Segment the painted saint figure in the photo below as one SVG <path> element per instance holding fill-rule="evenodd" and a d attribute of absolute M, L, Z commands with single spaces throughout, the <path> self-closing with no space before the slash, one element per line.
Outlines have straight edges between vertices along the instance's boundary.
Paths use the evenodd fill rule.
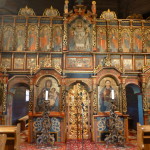
<path fill-rule="evenodd" d="M 116 105 L 116 96 L 115 91 L 112 87 L 111 85 L 111 81 L 110 80 L 106 80 L 105 83 L 105 87 L 103 87 L 103 88 L 100 92 L 99 98 L 100 104 L 100 111 L 103 111 L 101 112 L 105 111 L 109 111 L 112 105 L 112 103 L 115 103 Z"/>
<path fill-rule="evenodd" d="M 44 100 L 46 100 L 46 91 L 48 91 L 48 98 L 50 105 L 50 111 L 58 111 L 59 109 L 58 104 L 59 106 L 59 94 L 56 90 L 56 88 L 52 87 L 52 80 L 48 79 L 50 80 L 46 80 L 45 83 L 45 87 L 43 88 L 38 96 L 37 101 L 36 111 L 43 111 Z"/>
<path fill-rule="evenodd" d="M 90 51 L 91 46 L 90 42 L 91 44 L 90 37 L 90 28 L 87 23 L 83 22 L 81 19 L 77 19 L 72 25 L 70 29 L 69 38 L 69 42 L 70 50 L 75 51 L 75 50 L 80 51 Z"/>

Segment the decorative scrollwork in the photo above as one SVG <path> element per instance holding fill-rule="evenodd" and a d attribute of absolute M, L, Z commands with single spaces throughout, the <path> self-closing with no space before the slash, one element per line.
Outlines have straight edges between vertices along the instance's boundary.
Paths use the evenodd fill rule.
<path fill-rule="evenodd" d="M 52 126 L 52 130 L 55 132 L 59 132 L 60 130 L 60 121 L 56 118 L 51 118 Z"/>
<path fill-rule="evenodd" d="M 101 117 L 97 124 L 98 128 L 98 131 L 104 131 L 106 128 L 106 117 Z"/>

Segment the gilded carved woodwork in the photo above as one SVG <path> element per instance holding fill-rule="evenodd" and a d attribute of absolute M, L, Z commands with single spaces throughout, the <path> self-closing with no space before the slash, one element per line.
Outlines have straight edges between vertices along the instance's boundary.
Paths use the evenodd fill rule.
<path fill-rule="evenodd" d="M 73 88 L 69 90 L 67 98 L 68 112 L 68 139 L 83 139 L 81 138 L 88 139 L 89 137 L 89 104 L 90 102 L 88 93 L 84 87 L 84 86 L 79 83 L 77 83 L 77 84 L 73 86 Z"/>
<path fill-rule="evenodd" d="M 142 94 L 143 100 L 143 107 L 144 111 L 145 111 L 149 110 L 148 99 L 147 101 L 146 92 L 146 87 L 147 87 L 145 82 L 143 82 L 142 85 L 142 90 L 143 96 Z"/>
<path fill-rule="evenodd" d="M 126 94 L 126 90 L 125 85 L 126 84 L 122 83 L 121 94 L 122 92 L 122 97 L 123 109 L 123 113 L 127 114 L 125 113 L 127 113 L 127 105 Z"/>
<path fill-rule="evenodd" d="M 98 92 L 96 87 L 93 91 L 93 114 L 97 114 L 98 110 L 97 105 L 98 107 L 98 101 L 97 94 Z"/>
<path fill-rule="evenodd" d="M 2 113 L 5 114 L 6 114 L 7 110 L 7 84 L 5 82 L 3 85 L 3 91 L 2 104 Z"/>
<path fill-rule="evenodd" d="M 43 13 L 43 16 L 47 16 L 52 17 L 60 16 L 60 14 L 58 10 L 59 9 L 54 9 L 52 5 L 50 8 L 46 8 Z"/>
<path fill-rule="evenodd" d="M 108 11 L 103 11 L 101 15 L 100 14 L 100 19 L 105 19 L 109 20 L 113 19 L 117 19 L 116 13 L 114 11 L 110 11 L 110 9 L 106 10 Z"/>
<path fill-rule="evenodd" d="M 35 16 L 35 13 L 33 9 L 28 7 L 29 6 L 25 6 L 25 8 L 21 8 L 18 13 L 18 15 L 25 16 Z"/>

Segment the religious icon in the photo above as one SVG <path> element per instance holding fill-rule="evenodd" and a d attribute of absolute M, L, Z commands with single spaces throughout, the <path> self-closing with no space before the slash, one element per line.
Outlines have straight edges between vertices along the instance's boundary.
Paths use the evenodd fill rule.
<path fill-rule="evenodd" d="M 111 59 L 111 65 L 117 68 L 120 68 L 120 59 Z"/>
<path fill-rule="evenodd" d="M 117 52 L 118 50 L 118 30 L 116 29 L 112 29 L 110 33 L 110 48 L 112 52 Z"/>
<path fill-rule="evenodd" d="M 150 53 L 150 30 L 147 30 L 145 33 L 145 46 L 144 46 L 148 53 Z"/>
<path fill-rule="evenodd" d="M 132 59 L 123 59 L 123 68 L 126 70 L 132 70 L 133 69 L 132 64 Z"/>
<path fill-rule="evenodd" d="M 56 66 L 54 65 L 59 66 L 61 67 L 61 63 L 62 65 L 61 60 L 62 62 L 61 58 L 52 58 L 52 66 L 54 67 Z"/>
<path fill-rule="evenodd" d="M 43 26 L 40 31 L 40 45 L 41 51 L 49 51 L 50 49 L 50 28 L 47 26 Z"/>
<path fill-rule="evenodd" d="M 60 26 L 54 26 L 53 31 L 53 44 L 52 42 L 53 47 L 52 45 L 53 51 L 61 51 L 62 49 L 62 27 Z"/>
<path fill-rule="evenodd" d="M 36 111 L 43 111 L 43 108 L 44 100 L 49 100 L 50 107 L 50 111 L 59 111 L 59 87 L 57 82 L 54 78 L 50 77 L 46 77 L 42 80 L 41 80 L 39 84 L 37 89 L 37 93 L 39 93 L 37 97 L 37 100 Z M 46 96 L 46 90 L 47 92 L 47 99 Z"/>
<path fill-rule="evenodd" d="M 22 58 L 14 58 L 14 69 L 24 69 L 24 59 Z"/>
<path fill-rule="evenodd" d="M 97 35 L 97 47 L 100 52 L 106 52 L 107 47 L 106 36 L 106 30 L 105 29 L 101 29 L 99 28 Z"/>
<path fill-rule="evenodd" d="M 72 51 L 90 51 L 91 49 L 91 44 L 90 25 L 82 20 L 83 19 L 78 19 L 76 20 L 72 23 L 70 28 L 69 29 L 69 49 Z"/>
<path fill-rule="evenodd" d="M 142 52 L 142 34 L 140 29 L 135 29 L 133 33 L 133 48 L 134 52 Z"/>
<path fill-rule="evenodd" d="M 4 29 L 3 43 L 3 50 L 6 51 L 12 51 L 13 49 L 14 40 L 13 33 L 13 27 L 9 26 L 5 26 Z"/>
<path fill-rule="evenodd" d="M 141 70 L 144 65 L 144 59 L 135 59 L 135 70 Z"/>
<path fill-rule="evenodd" d="M 123 52 L 130 52 L 131 46 L 131 38 L 128 30 L 123 30 L 123 32 L 121 34 L 121 46 L 123 50 Z"/>
<path fill-rule="evenodd" d="M 16 32 L 16 51 L 24 51 L 25 37 L 25 26 L 19 25 L 18 27 L 17 25 Z"/>
<path fill-rule="evenodd" d="M 36 59 L 34 58 L 27 58 L 27 69 L 31 69 L 32 67 L 32 69 L 36 67 Z"/>
<path fill-rule="evenodd" d="M 8 69 L 12 68 L 11 67 L 11 58 L 2 58 L 1 64 L 3 65 L 1 66 L 4 66 Z"/>
<path fill-rule="evenodd" d="M 37 47 L 37 40 L 38 34 L 38 30 L 37 26 L 31 26 L 33 25 L 29 26 L 28 35 L 28 41 L 27 45 L 29 50 L 31 51 L 35 51 Z"/>
<path fill-rule="evenodd" d="M 103 81 L 100 82 L 100 86 L 98 88 L 98 93 L 99 107 L 99 111 L 103 112 L 105 111 L 109 111 L 112 105 L 113 104 L 117 105 L 118 98 L 117 97 L 118 94 L 116 93 L 119 92 L 115 89 L 118 89 L 116 83 L 112 78 L 107 77 L 101 80 Z"/>
<path fill-rule="evenodd" d="M 88 69 L 92 68 L 92 59 L 90 58 L 78 57 L 76 58 L 67 58 L 67 64 L 66 62 L 67 68 L 83 68 Z"/>

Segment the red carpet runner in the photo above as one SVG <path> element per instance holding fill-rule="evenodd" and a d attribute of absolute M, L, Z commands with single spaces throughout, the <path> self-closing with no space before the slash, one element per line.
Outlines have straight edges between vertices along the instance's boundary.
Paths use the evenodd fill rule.
<path fill-rule="evenodd" d="M 105 144 L 100 143 L 96 143 L 95 145 L 95 143 L 90 141 L 91 140 L 83 140 L 85 141 L 79 140 L 81 141 L 77 140 L 71 140 L 66 143 L 57 143 L 53 146 L 55 147 L 46 147 L 38 146 L 34 144 L 24 143 L 21 144 L 21 149 L 19 150 L 137 150 L 137 148 L 136 144 L 125 144 L 125 146 L 123 147 L 115 147 L 112 145 L 111 145 L 107 148 Z"/>

